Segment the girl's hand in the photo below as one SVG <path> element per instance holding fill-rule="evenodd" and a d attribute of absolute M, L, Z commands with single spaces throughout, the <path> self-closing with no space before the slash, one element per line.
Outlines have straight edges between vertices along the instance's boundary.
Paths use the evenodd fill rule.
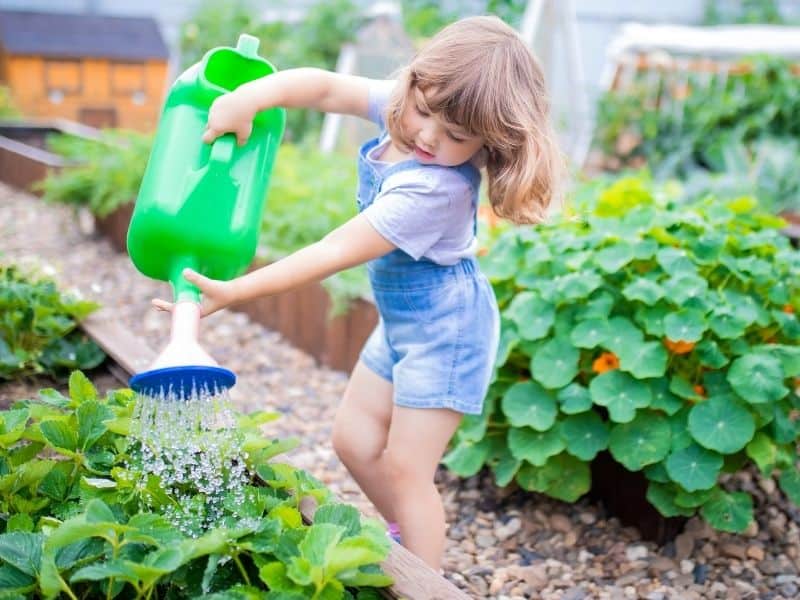
<path fill-rule="evenodd" d="M 218 137 L 229 132 L 235 133 L 240 146 L 245 144 L 252 132 L 252 122 L 257 112 L 248 94 L 243 91 L 234 91 L 223 95 L 217 98 L 210 107 L 208 120 L 202 140 L 207 143 L 211 143 Z"/>
<path fill-rule="evenodd" d="M 199 288 L 202 294 L 201 313 L 201 317 L 209 315 L 219 310 L 228 306 L 237 300 L 235 292 L 235 281 L 228 281 L 214 280 L 206 277 L 190 269 L 184 269 L 182 273 L 185 279 Z M 152 304 L 158 309 L 164 311 L 171 312 L 175 304 L 159 299 L 153 299 Z"/>

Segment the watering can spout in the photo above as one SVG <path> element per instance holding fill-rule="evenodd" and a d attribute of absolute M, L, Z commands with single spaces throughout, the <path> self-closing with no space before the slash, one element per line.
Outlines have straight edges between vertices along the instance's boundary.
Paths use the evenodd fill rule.
<path fill-rule="evenodd" d="M 215 394 L 234 385 L 236 378 L 232 372 L 221 367 L 199 344 L 199 325 L 201 310 L 200 304 L 192 301 L 179 301 L 173 306 L 172 315 L 171 337 L 167 345 L 147 370 L 132 377 L 130 381 L 131 388 L 138 392 L 151 396 L 162 396 L 183 399 L 200 392 Z"/>

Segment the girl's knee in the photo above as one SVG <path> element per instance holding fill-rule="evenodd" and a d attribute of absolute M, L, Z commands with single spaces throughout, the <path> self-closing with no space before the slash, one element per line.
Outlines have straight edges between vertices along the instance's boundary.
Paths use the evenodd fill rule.
<path fill-rule="evenodd" d="M 383 459 L 387 474 L 392 483 L 399 485 L 402 490 L 405 486 L 433 483 L 432 478 L 428 476 L 427 472 L 408 459 L 408 457 L 388 449 L 384 454 Z"/>

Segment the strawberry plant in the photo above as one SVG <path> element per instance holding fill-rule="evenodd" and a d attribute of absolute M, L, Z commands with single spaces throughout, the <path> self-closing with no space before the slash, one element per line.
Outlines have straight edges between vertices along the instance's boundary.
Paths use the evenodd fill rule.
<path fill-rule="evenodd" d="M 60 293 L 52 280 L 23 275 L 15 266 L 0 265 L 0 380 L 42 374 L 64 377 L 71 369 L 88 369 L 98 366 L 106 357 L 97 345 L 76 329 L 78 322 L 96 309 L 99 305 Z"/>
<path fill-rule="evenodd" d="M 590 488 L 590 462 L 604 449 L 629 471 L 642 471 L 649 481 L 647 499 L 665 516 L 701 514 L 715 528 L 741 532 L 752 519 L 752 498 L 744 491 L 730 491 L 723 485 L 725 475 L 753 463 L 765 477 L 776 477 L 785 495 L 800 505 L 800 473 L 796 467 L 800 409 L 795 380 L 800 374 L 800 324 L 795 313 L 800 307 L 800 255 L 778 231 L 780 219 L 755 211 L 755 200 L 745 197 L 722 201 L 709 196 L 689 203 L 679 203 L 680 190 L 655 187 L 643 179 L 625 178 L 605 188 L 594 185 L 575 198 L 579 216 L 534 228 L 517 228 L 505 232 L 483 261 L 495 289 L 502 314 L 501 345 L 483 416 L 466 418 L 444 463 L 466 477 L 488 464 L 500 486 L 515 480 L 522 488 L 574 502 Z"/>
<path fill-rule="evenodd" d="M 0 416 L 0 596 L 19 598 L 182 598 L 292 600 L 311 599 L 377 599 L 374 589 L 392 582 L 376 564 L 387 556 L 389 547 L 384 529 L 377 522 L 361 518 L 354 507 L 334 502 L 329 491 L 306 472 L 269 460 L 294 444 L 264 438 L 258 426 L 277 416 L 269 413 L 238 416 L 238 430 L 242 438 L 250 480 L 244 503 L 231 502 L 216 526 L 195 537 L 185 536 L 163 513 L 163 509 L 178 502 L 203 505 L 203 497 L 177 497 L 162 487 L 157 474 L 141 477 L 130 460 L 135 442 L 129 435 L 135 395 L 129 389 L 111 391 L 102 399 L 84 374 L 77 371 L 70 376 L 68 398 L 51 389 L 42 390 L 37 399 L 20 401 Z M 319 505 L 312 525 L 304 524 L 299 508 L 301 498 L 314 497 Z"/>

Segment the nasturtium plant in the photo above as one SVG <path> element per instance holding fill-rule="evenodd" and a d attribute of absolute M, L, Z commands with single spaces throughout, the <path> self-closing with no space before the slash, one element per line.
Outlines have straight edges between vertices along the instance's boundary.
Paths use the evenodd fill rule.
<path fill-rule="evenodd" d="M 444 462 L 455 472 L 466 477 L 489 465 L 500 486 L 515 480 L 523 488 L 573 502 L 590 489 L 590 462 L 604 450 L 628 470 L 641 472 L 650 480 L 646 498 L 665 516 L 700 514 L 717 529 L 740 532 L 752 520 L 752 500 L 746 492 L 731 492 L 719 484 L 723 476 L 753 463 L 765 477 L 776 477 L 783 492 L 796 503 L 800 500 L 796 445 L 800 437 L 800 400 L 796 389 L 800 371 L 800 324 L 795 313 L 800 309 L 800 254 L 779 231 L 781 220 L 758 211 L 754 199 L 702 197 L 686 203 L 680 189 L 655 185 L 643 178 L 631 177 L 581 190 L 576 196 L 575 213 L 550 224 L 506 231 L 483 260 L 484 270 L 493 283 L 503 321 L 495 374 L 482 415 L 466 417 Z"/>
<path fill-rule="evenodd" d="M 65 377 L 71 369 L 90 369 L 100 364 L 106 357 L 97 345 L 76 329 L 78 322 L 93 312 L 99 305 L 59 291 L 55 283 L 50 279 L 23 272 L 13 265 L 0 265 L 0 380 L 40 374 Z"/>
<path fill-rule="evenodd" d="M 179 503 L 190 504 L 202 511 L 205 499 L 188 482 L 178 495 L 163 487 L 158 476 L 137 471 L 133 458 L 136 440 L 129 435 L 136 396 L 128 389 L 112 390 L 102 398 L 84 375 L 77 370 L 70 376 L 68 397 L 52 389 L 40 390 L 38 398 L 18 401 L 8 410 L 0 411 L 0 596 L 10 598 L 182 598 L 291 600 L 316 599 L 372 600 L 379 597 L 375 589 L 392 583 L 379 567 L 390 551 L 385 531 L 377 521 L 362 518 L 354 507 L 336 502 L 331 493 L 308 473 L 270 459 L 295 445 L 291 442 L 266 439 L 258 426 L 278 416 L 266 412 L 238 416 L 237 430 L 243 440 L 249 478 L 243 504 L 226 497 L 224 513 L 214 527 L 189 537 L 161 509 Z M 298 505 L 304 497 L 313 497 L 319 505 L 312 524 L 305 524 Z"/>

